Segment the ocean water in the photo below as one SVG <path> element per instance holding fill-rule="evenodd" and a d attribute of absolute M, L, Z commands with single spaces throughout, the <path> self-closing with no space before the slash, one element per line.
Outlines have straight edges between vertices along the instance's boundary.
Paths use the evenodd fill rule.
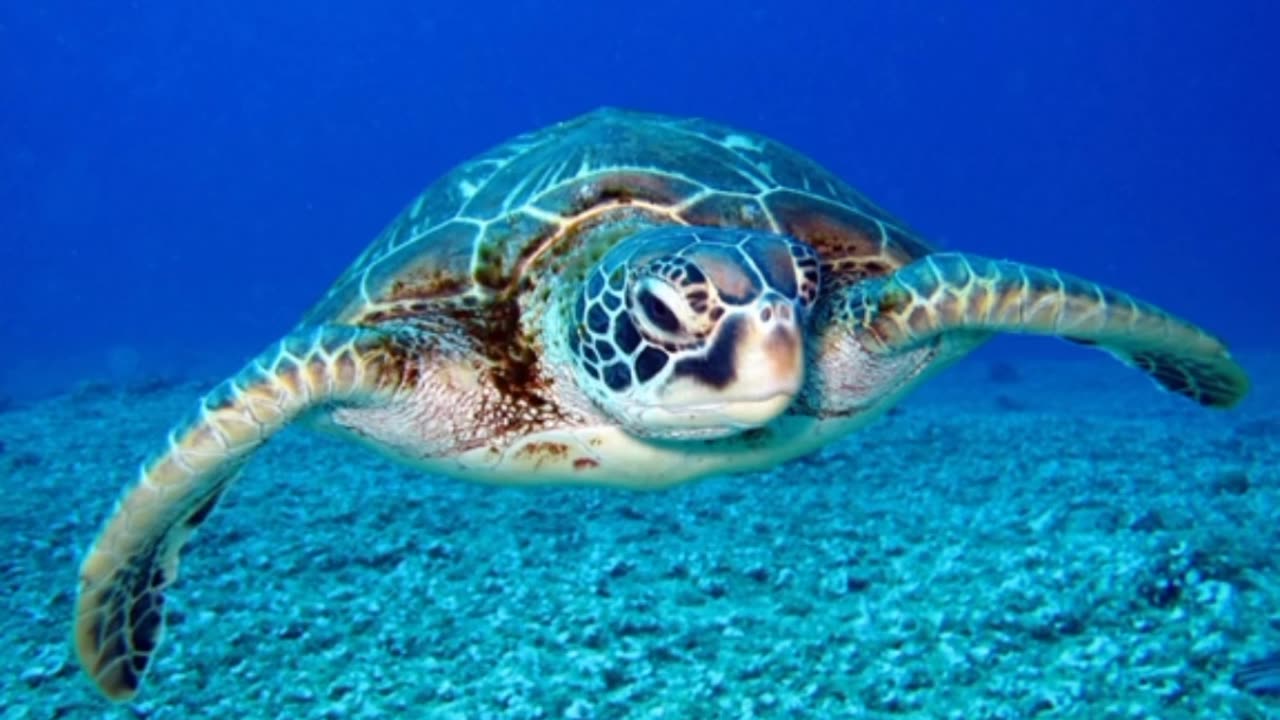
<path fill-rule="evenodd" d="M 0 688 L 3 718 L 194 717 L 774 717 L 1119 718 L 1280 717 L 1278 664 L 1248 665 L 1280 651 L 1276 513 L 1280 497 L 1280 292 L 1275 281 L 1280 221 L 1280 53 L 1273 41 L 1280 14 L 1274 3 L 758 3 L 747 6 L 659 1 L 635 5 L 527 2 L 454 4 L 148 3 L 11 4 L 0 9 L 0 348 L 0 529 L 13 550 L 0 567 L 7 597 L 0 630 L 17 661 Z M 1203 326 L 1229 344 L 1254 384 L 1237 409 L 1208 411 L 1167 393 L 1099 353 L 1055 340 L 1002 337 L 915 392 L 887 417 L 810 457 L 764 472 L 719 476 L 662 492 L 485 486 L 426 476 L 335 438 L 289 428 L 261 452 L 185 552 L 181 578 L 168 593 L 166 638 L 139 696 L 118 708 L 92 690 L 69 644 L 78 563 L 136 469 L 201 395 L 290 328 L 398 211 L 448 169 L 510 137 L 606 105 L 710 119 L 774 138 L 804 152 L 944 248 L 1056 267 L 1123 289 Z"/>

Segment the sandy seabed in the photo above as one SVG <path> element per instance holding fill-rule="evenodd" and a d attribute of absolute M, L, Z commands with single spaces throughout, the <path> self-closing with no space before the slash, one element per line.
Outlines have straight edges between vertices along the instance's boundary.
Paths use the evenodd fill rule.
<path fill-rule="evenodd" d="M 11 662 L 0 696 L 2 718 L 830 718 L 1280 718 L 1280 699 L 1254 696 L 1231 684 L 1238 665 L 1280 648 L 1280 356 L 1245 356 L 1255 391 L 1238 411 L 1213 413 L 1156 390 L 1141 377 L 1104 359 L 1000 365 L 975 358 L 935 380 L 884 420 L 817 455 L 765 473 L 715 478 L 662 492 L 498 488 L 424 476 L 333 438 L 290 430 L 266 447 L 185 552 L 181 578 L 169 592 L 167 636 L 137 701 L 116 707 L 97 696 L 72 659 L 68 639 L 77 562 L 134 469 L 210 383 L 88 384 L 71 393 L 0 411 L 0 527 L 10 552 L 0 561 L 5 606 L 0 631 Z"/>

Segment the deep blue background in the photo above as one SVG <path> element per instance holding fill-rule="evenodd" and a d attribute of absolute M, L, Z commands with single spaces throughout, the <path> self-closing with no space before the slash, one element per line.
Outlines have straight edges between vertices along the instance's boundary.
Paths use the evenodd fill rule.
<path fill-rule="evenodd" d="M 0 253 L 0 390 L 14 391 L 185 363 L 223 373 L 286 330 L 407 200 L 450 166 L 509 136 L 605 104 L 706 116 L 769 134 L 808 152 L 944 246 L 1050 264 L 1115 284 L 1206 324 L 1239 347 L 1276 345 L 1280 304 L 1280 52 L 1280 2 L 1257 2 L 885 3 L 820 2 L 706 3 L 667 0 L 633 3 L 567 2 L 201 3 L 149 1 L 5 4 L 0 11 Z"/>

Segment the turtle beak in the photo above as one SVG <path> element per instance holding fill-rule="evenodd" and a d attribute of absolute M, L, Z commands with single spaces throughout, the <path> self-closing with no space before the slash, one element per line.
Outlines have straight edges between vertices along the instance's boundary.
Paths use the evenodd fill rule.
<path fill-rule="evenodd" d="M 804 348 L 799 311 L 794 302 L 774 293 L 768 293 L 755 303 L 724 319 L 712 345 L 702 357 L 683 360 L 677 364 L 671 383 L 665 388 L 662 405 L 669 414 L 687 416 L 691 424 L 704 426 L 715 425 L 734 431 L 763 426 L 778 416 L 788 407 L 803 385 L 805 371 Z"/>
<path fill-rule="evenodd" d="M 757 303 L 738 338 L 735 362 L 737 379 L 724 408 L 725 417 L 745 426 L 754 427 L 767 423 L 784 410 L 803 386 L 805 372 L 804 347 L 797 309 L 790 300 L 771 294 Z"/>

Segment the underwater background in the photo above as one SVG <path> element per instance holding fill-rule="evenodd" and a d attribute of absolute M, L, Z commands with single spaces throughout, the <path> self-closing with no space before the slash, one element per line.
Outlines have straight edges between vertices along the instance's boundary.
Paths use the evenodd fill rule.
<path fill-rule="evenodd" d="M 1280 662 L 1245 665 L 1280 651 L 1280 409 L 1280 42 L 1280 4 L 1269 2 L 638 2 L 83 2 L 0 5 L 0 531 L 12 550 L 0 564 L 0 633 L 12 658 L 0 684 L 0 718 L 389 717 L 778 717 L 1119 718 L 1280 717 Z M 1214 414 L 1168 395 L 1102 355 L 1045 339 L 1001 339 L 917 392 L 900 411 L 821 454 L 767 473 L 718 478 L 654 495 L 558 488 L 529 491 L 433 480 L 328 437 L 289 432 L 263 452 L 186 554 L 165 645 L 138 702 L 115 709 L 80 676 L 66 644 L 78 559 L 138 464 L 201 393 L 292 326 L 362 249 L 422 188 L 456 164 L 510 137 L 606 105 L 706 118 L 773 137 L 812 157 L 942 247 L 1056 267 L 1120 288 L 1201 324 L 1227 341 L 1253 376 L 1254 392 L 1237 410 Z"/>

